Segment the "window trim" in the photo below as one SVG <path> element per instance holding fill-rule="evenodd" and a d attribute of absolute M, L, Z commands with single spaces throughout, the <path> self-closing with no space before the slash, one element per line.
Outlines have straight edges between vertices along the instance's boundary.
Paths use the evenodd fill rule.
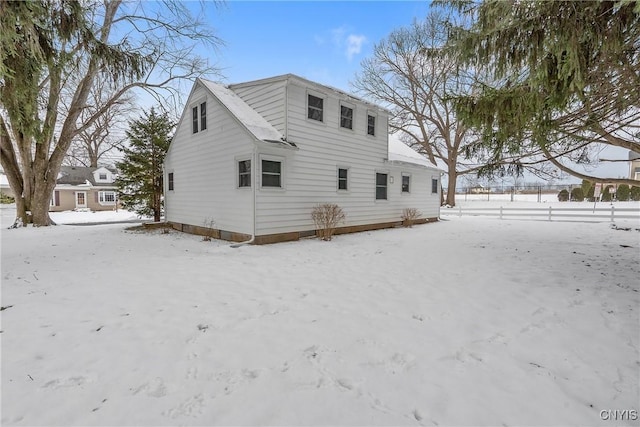
<path fill-rule="evenodd" d="M 253 169 L 251 165 L 252 161 L 251 157 L 245 157 L 239 157 L 235 159 L 236 167 L 236 189 L 251 189 L 253 185 L 252 179 L 253 173 Z M 240 173 L 240 163 L 249 161 L 249 172 Z M 248 175 L 249 179 L 248 185 L 241 185 L 241 175 Z"/>
<path fill-rule="evenodd" d="M 340 106 L 339 113 L 339 129 L 345 129 L 350 131 L 354 131 L 355 127 L 355 118 L 356 110 L 355 105 L 344 101 L 340 101 L 339 106 Z M 351 110 L 351 127 L 343 126 L 343 118 L 342 109 L 346 108 Z"/>
<path fill-rule="evenodd" d="M 306 104 L 305 114 L 306 120 L 310 121 L 314 123 L 320 123 L 325 124 L 326 122 L 327 100 L 327 96 L 322 93 L 307 89 L 306 93 L 306 97 L 305 106 Z M 309 98 L 311 96 L 322 100 L 322 106 L 321 115 L 322 119 L 320 120 L 309 117 L 309 108 L 318 108 L 316 107 L 310 107 Z"/>
<path fill-rule="evenodd" d="M 369 137 L 375 138 L 377 133 L 376 131 L 377 129 L 378 119 L 377 121 L 378 116 L 375 112 L 368 110 L 367 112 L 366 131 L 366 135 Z M 369 133 L 369 119 L 370 117 L 374 119 L 373 128 L 373 134 Z"/>
<path fill-rule="evenodd" d="M 260 174 L 260 188 L 269 191 L 280 191 L 285 190 L 285 158 L 278 156 L 266 155 L 262 154 L 259 157 L 260 164 L 259 162 L 260 168 L 259 172 Z M 263 174 L 264 176 L 263 167 L 263 161 L 278 162 L 280 163 L 280 186 L 264 186 L 263 181 Z"/>
<path fill-rule="evenodd" d="M 342 166 L 338 165 L 336 168 L 336 189 L 338 192 L 345 193 L 350 191 L 350 168 L 347 166 Z M 346 178 L 342 179 L 345 183 L 346 184 L 346 188 L 340 188 L 340 181 L 341 183 L 340 173 L 341 169 L 346 171 Z"/>
<path fill-rule="evenodd" d="M 207 104 L 206 100 L 202 101 L 199 105 L 200 111 L 199 117 L 200 123 L 200 131 L 203 131 L 207 129 Z M 204 115 L 203 113 L 204 110 Z"/>
<path fill-rule="evenodd" d="M 440 181 L 438 177 L 433 177 L 432 175 L 431 180 L 431 194 L 434 195 L 434 194 L 437 195 L 438 193 L 439 188 L 440 184 L 439 181 Z M 434 185 L 435 184 L 436 191 L 434 192 L 433 193 Z"/>
<path fill-rule="evenodd" d="M 167 185 L 168 191 L 174 191 L 175 187 L 175 178 L 173 170 L 172 172 L 168 172 L 167 177 Z"/>
<path fill-rule="evenodd" d="M 207 98 L 205 97 L 195 101 L 191 105 L 191 110 L 192 136 L 200 132 L 203 132 L 207 130 Z M 204 116 L 202 115 L 203 105 L 204 107 Z"/>
<path fill-rule="evenodd" d="M 100 190 L 102 191 L 98 191 L 98 203 L 102 206 L 113 206 L 116 204 L 117 198 L 116 192 L 113 190 Z M 113 195 L 113 201 L 107 201 L 105 196 L 108 193 Z"/>
<path fill-rule="evenodd" d="M 199 131 L 199 120 L 198 109 L 198 105 L 192 107 L 192 134 L 197 134 Z"/>
<path fill-rule="evenodd" d="M 384 201 L 388 201 L 389 199 L 389 180 L 390 174 L 389 176 L 389 171 L 381 171 L 377 170 L 376 172 L 375 170 L 375 178 L 374 182 L 375 186 L 375 194 L 374 194 L 376 203 L 377 202 Z M 378 175 L 384 175 L 386 176 L 385 185 L 385 198 L 378 198 Z"/>
<path fill-rule="evenodd" d="M 411 174 L 409 173 L 402 172 L 401 175 L 401 194 L 410 194 L 411 192 Z M 404 185 L 404 179 L 407 178 L 408 180 L 407 186 L 407 190 L 405 192 Z"/>

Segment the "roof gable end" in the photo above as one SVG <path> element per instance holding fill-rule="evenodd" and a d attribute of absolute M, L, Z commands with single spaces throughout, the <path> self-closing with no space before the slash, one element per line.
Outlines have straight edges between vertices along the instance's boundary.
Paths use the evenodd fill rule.
<path fill-rule="evenodd" d="M 276 143 L 294 147 L 295 145 L 288 143 L 280 132 L 271 125 L 268 121 L 252 108 L 231 89 L 224 85 L 203 79 L 197 79 L 231 114 L 256 140 L 268 143 Z"/>

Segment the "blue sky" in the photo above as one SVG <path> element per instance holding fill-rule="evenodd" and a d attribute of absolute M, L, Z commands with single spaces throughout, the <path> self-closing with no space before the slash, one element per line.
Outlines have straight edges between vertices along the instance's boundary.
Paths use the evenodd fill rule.
<path fill-rule="evenodd" d="M 207 20 L 225 44 L 219 51 L 203 55 L 220 68 L 226 83 L 235 83 L 290 73 L 296 74 L 314 81 L 349 91 L 349 82 L 359 70 L 361 60 L 371 55 L 373 47 L 396 28 L 409 25 L 416 18 L 420 19 L 428 13 L 429 1 L 303 1 L 229 1 L 223 5 L 206 4 Z"/>
<path fill-rule="evenodd" d="M 360 70 L 360 61 L 371 56 L 374 45 L 384 39 L 395 29 L 410 25 L 414 19 L 422 19 L 429 11 L 431 1 L 247 1 L 229 0 L 222 5 L 209 2 L 204 3 L 207 22 L 224 44 L 216 51 L 201 51 L 200 55 L 209 59 L 210 63 L 221 69 L 222 81 L 226 83 L 238 83 L 290 73 L 349 92 L 353 92 L 349 84 Z M 597 168 L 598 175 L 618 177 L 628 175 L 628 163 L 602 164 Z M 605 158 L 617 158 L 627 153 L 613 149 L 601 154 Z M 215 76 L 207 76 L 215 80 L 221 80 Z M 194 2 L 194 8 L 200 6 Z"/>

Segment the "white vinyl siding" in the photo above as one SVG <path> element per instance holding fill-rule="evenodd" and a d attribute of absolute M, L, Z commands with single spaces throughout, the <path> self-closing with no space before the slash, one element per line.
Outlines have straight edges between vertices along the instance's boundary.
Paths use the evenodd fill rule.
<path fill-rule="evenodd" d="M 415 165 L 394 165 L 388 162 L 387 130 L 387 113 L 383 110 L 375 110 L 376 120 L 376 136 L 368 135 L 366 126 L 367 116 L 373 113 L 370 104 L 360 103 L 352 98 L 344 99 L 337 93 L 328 91 L 323 104 L 324 124 L 307 118 L 307 94 L 322 93 L 323 87 L 310 86 L 307 82 L 291 79 L 286 90 L 288 111 L 285 119 L 287 140 L 295 143 L 300 150 L 269 149 L 269 153 L 287 157 L 283 169 L 286 176 L 284 181 L 285 191 L 266 189 L 257 192 L 256 234 L 261 235 L 310 230 L 314 228 L 310 212 L 317 203 L 336 203 L 342 207 L 347 217 L 344 226 L 400 221 L 402 209 L 409 206 L 419 209 L 425 217 L 439 217 L 439 204 L 432 197 L 428 197 L 430 189 L 430 178 L 435 170 Z M 375 171 L 385 171 L 396 180 L 388 185 L 386 202 L 376 201 Z M 354 105 L 354 130 L 347 132 L 340 125 L 340 104 L 346 102 Z M 337 170 L 348 164 L 348 191 L 338 190 Z M 401 198 L 401 174 L 403 170 L 412 175 L 411 195 L 405 194 Z"/>
<path fill-rule="evenodd" d="M 255 228 L 257 236 L 279 233 L 314 230 L 311 211 L 319 203 L 335 203 L 342 207 L 347 216 L 342 226 L 352 226 L 400 221 L 403 207 L 420 209 L 424 217 L 439 217 L 439 199 L 430 195 L 432 175 L 439 174 L 436 169 L 388 161 L 388 112 L 335 90 L 292 76 L 282 76 L 261 81 L 230 85 L 231 89 L 274 127 L 290 142 L 296 145 L 298 149 L 288 149 L 276 144 L 256 141 L 204 87 L 196 86 L 187 105 L 194 106 L 207 99 L 207 132 L 192 133 L 190 106 L 184 112 L 165 161 L 165 171 L 175 173 L 175 191 L 165 193 L 167 220 L 201 227 L 206 219 L 213 219 L 218 229 L 249 234 L 253 231 L 254 192 L 256 209 Z M 280 187 L 263 187 L 262 159 L 280 162 Z M 319 95 L 323 100 L 323 122 L 308 119 L 308 94 Z M 388 174 L 387 201 L 376 201 L 375 172 Z M 353 130 L 347 131 L 340 127 L 341 104 L 353 104 Z M 250 187 L 240 187 L 239 161 L 251 160 Z M 411 174 L 411 194 L 401 194 L 402 172 Z M 346 191 L 339 188 L 339 169 L 347 169 Z M 368 133 L 368 114 L 375 117 L 375 136 Z"/>
<path fill-rule="evenodd" d="M 285 81 L 272 81 L 268 80 L 259 84 L 245 84 L 231 85 L 230 88 L 275 128 L 280 132 L 284 134 L 286 125 L 285 120 L 285 94 L 286 88 Z"/>
<path fill-rule="evenodd" d="M 207 101 L 207 132 L 192 133 L 192 112 L 191 107 L 186 111 L 178 125 L 166 157 L 164 170 L 174 174 L 174 190 L 165 192 L 165 207 L 167 220 L 179 223 L 202 227 L 207 219 L 215 221 L 215 228 L 228 231 L 249 234 L 253 233 L 253 199 L 252 192 L 237 188 L 236 158 L 250 159 L 254 146 L 253 139 L 231 114 L 210 95 Z M 188 105 L 200 105 L 209 93 L 203 86 L 197 85 L 191 95 L 191 99 L 199 101 Z"/>

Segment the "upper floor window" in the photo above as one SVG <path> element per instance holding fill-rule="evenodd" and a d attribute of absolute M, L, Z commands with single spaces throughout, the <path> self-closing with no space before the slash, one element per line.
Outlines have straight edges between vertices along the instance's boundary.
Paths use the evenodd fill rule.
<path fill-rule="evenodd" d="M 376 117 L 372 115 L 368 115 L 367 118 L 367 134 L 371 136 L 375 136 L 375 127 Z"/>
<path fill-rule="evenodd" d="M 348 169 L 340 168 L 338 170 L 338 189 L 341 190 L 347 190 L 348 188 Z"/>
<path fill-rule="evenodd" d="M 200 130 L 206 130 L 207 128 L 206 104 L 206 103 L 207 102 L 204 102 L 200 104 Z"/>
<path fill-rule="evenodd" d="M 168 190 L 174 190 L 174 174 L 175 173 L 172 172 L 168 173 Z"/>
<path fill-rule="evenodd" d="M 387 200 L 387 174 L 381 173 L 376 173 L 376 200 Z"/>
<path fill-rule="evenodd" d="M 197 133 L 199 129 L 198 124 L 198 108 L 197 106 L 192 108 L 192 133 Z"/>
<path fill-rule="evenodd" d="M 203 102 L 198 105 L 192 107 L 192 133 L 194 134 L 198 132 L 198 131 L 202 131 L 207 129 L 207 121 L 206 102 Z"/>
<path fill-rule="evenodd" d="M 99 173 L 99 180 L 107 180 L 107 174 L 105 173 Z"/>
<path fill-rule="evenodd" d="M 353 129 L 353 108 L 343 105 L 341 105 L 340 127 L 346 128 L 349 129 Z"/>
<path fill-rule="evenodd" d="M 278 161 L 262 160 L 262 187 L 281 187 L 282 163 Z"/>
<path fill-rule="evenodd" d="M 432 178 L 432 186 L 431 190 L 432 194 L 437 194 L 438 192 L 438 179 L 434 178 Z"/>
<path fill-rule="evenodd" d="M 323 109 L 324 99 L 310 94 L 308 94 L 308 118 L 314 120 L 323 122 Z"/>
<path fill-rule="evenodd" d="M 404 175 L 403 173 L 402 178 L 402 192 L 407 192 L 407 194 L 410 190 L 410 176 L 408 175 Z"/>
<path fill-rule="evenodd" d="M 251 187 L 251 160 L 244 160 L 238 162 L 238 187 Z"/>

